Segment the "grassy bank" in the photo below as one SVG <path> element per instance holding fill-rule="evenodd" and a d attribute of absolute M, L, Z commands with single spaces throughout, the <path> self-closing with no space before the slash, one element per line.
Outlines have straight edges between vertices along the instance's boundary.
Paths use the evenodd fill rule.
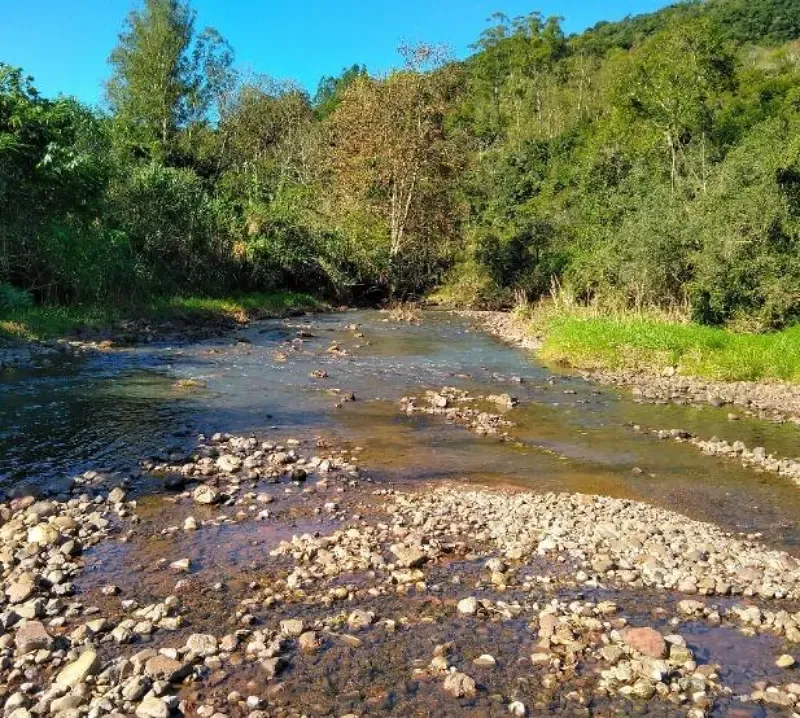
<path fill-rule="evenodd" d="M 800 383 L 800 324 L 782 332 L 763 334 L 740 334 L 723 329 L 640 316 L 606 318 L 554 313 L 543 320 L 532 315 L 529 320 L 544 337 L 541 355 L 543 359 L 581 369 L 644 370 L 659 372 L 668 367 L 677 367 L 680 374 L 725 381 L 776 379 Z"/>
<path fill-rule="evenodd" d="M 257 293 L 222 299 L 195 297 L 180 297 L 153 300 L 145 304 L 127 307 L 83 306 L 64 307 L 58 306 L 42 306 L 24 307 L 0 312 L 0 338 L 31 340 L 39 340 L 67 336 L 86 329 L 99 329 L 112 328 L 124 321 L 159 321 L 180 320 L 192 322 L 231 320 L 241 321 L 250 318 L 280 316 L 294 310 L 309 310 L 322 308 L 321 304 L 309 295 L 290 292 L 269 293 Z"/>

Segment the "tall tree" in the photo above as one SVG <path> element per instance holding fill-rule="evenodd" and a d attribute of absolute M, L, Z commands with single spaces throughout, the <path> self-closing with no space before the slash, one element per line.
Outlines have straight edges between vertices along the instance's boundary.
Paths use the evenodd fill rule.
<path fill-rule="evenodd" d="M 695 173 L 686 161 L 685 149 L 692 140 L 705 143 L 705 137 L 712 128 L 715 102 L 720 92 L 728 87 L 732 81 L 734 70 L 734 60 L 720 39 L 716 29 L 708 22 L 695 22 L 673 26 L 649 39 L 632 58 L 632 65 L 622 81 L 622 106 L 635 117 L 660 133 L 669 154 L 671 184 L 674 191 L 680 175 L 685 171 L 695 174 L 699 185 L 705 190 L 705 166 Z"/>
<path fill-rule="evenodd" d="M 414 249 L 425 250 L 420 240 L 437 235 L 439 240 L 447 235 L 444 225 L 450 222 L 447 193 L 442 191 L 458 159 L 445 131 L 444 120 L 450 85 L 448 68 L 441 66 L 437 50 L 423 47 L 400 49 L 406 60 L 407 69 L 396 71 L 383 80 L 360 76 L 344 92 L 341 102 L 329 119 L 331 143 L 330 158 L 335 177 L 335 187 L 344 201 L 365 207 L 384 224 L 388 241 L 388 280 L 391 286 L 395 280 L 394 271 L 401 257 Z"/>
<path fill-rule="evenodd" d="M 321 119 L 328 117 L 338 105 L 345 90 L 359 77 L 367 77 L 367 66 L 355 64 L 343 70 L 339 76 L 325 76 L 320 80 L 313 102 L 317 116 Z"/>
<path fill-rule="evenodd" d="M 185 0 L 144 0 L 143 7 L 130 13 L 117 45 L 109 59 L 113 72 L 106 88 L 107 98 L 117 124 L 117 137 L 127 149 L 159 161 L 166 161 L 174 151 L 177 133 L 189 123 L 206 119 L 212 110 L 219 116 L 221 106 L 233 88 L 234 79 L 231 67 L 234 58 L 231 48 L 216 30 L 206 28 L 196 39 L 194 34 L 195 14 Z"/>

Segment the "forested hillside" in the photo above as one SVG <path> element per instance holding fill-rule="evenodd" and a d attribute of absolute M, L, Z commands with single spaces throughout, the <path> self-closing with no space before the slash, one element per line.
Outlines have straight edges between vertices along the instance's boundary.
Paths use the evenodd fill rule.
<path fill-rule="evenodd" d="M 186 292 L 219 295 L 245 290 L 300 289 L 351 302 L 419 295 L 444 285 L 442 294 L 460 302 L 495 305 L 543 296 L 554 286 L 566 287 L 579 298 L 633 306 L 687 307 L 701 322 L 765 329 L 792 323 L 800 311 L 800 0 L 715 0 L 682 4 L 566 37 L 557 18 L 495 16 L 464 62 L 455 62 L 437 46 L 402 47 L 400 69 L 380 78 L 358 65 L 323 81 L 313 97 L 292 83 L 236 71 L 234 51 L 215 30 L 199 28 L 193 10 L 181 0 L 147 0 L 128 20 L 110 60 L 106 113 L 97 113 L 68 98 L 42 98 L 23 70 L 0 64 L 0 304 L 125 302 Z"/>

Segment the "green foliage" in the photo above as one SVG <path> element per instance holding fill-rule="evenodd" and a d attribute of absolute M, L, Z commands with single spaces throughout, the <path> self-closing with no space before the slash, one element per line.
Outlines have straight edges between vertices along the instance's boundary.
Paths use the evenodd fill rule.
<path fill-rule="evenodd" d="M 184 291 L 211 291 L 215 288 L 225 288 L 225 279 L 229 274 L 229 264 L 232 260 L 229 243 L 220 221 L 221 210 L 207 193 L 200 178 L 190 169 L 176 169 L 152 164 L 135 168 L 126 176 L 118 178 L 109 188 L 108 211 L 113 223 L 126 237 L 136 261 L 137 282 L 152 291 L 157 288 L 168 293 Z"/>
<path fill-rule="evenodd" d="M 671 25 L 679 23 L 691 23 L 700 18 L 708 18 L 720 31 L 725 39 L 739 43 L 781 43 L 794 40 L 800 36 L 800 6 L 793 0 L 705 0 L 688 0 L 667 7 L 656 12 L 629 17 L 619 22 L 601 22 L 571 40 L 575 48 L 601 55 L 615 48 L 631 49 Z"/>
<path fill-rule="evenodd" d="M 481 38 L 480 52 L 466 63 L 468 91 L 452 112 L 452 122 L 476 140 L 463 187 L 468 198 L 470 247 L 462 260 L 488 276 L 494 286 L 537 298 L 550 291 L 551 281 L 565 283 L 583 301 L 598 299 L 635 308 L 690 306 L 697 320 L 767 329 L 793 322 L 800 312 L 795 184 L 797 175 L 796 119 L 800 84 L 794 47 L 742 47 L 743 40 L 769 43 L 796 37 L 791 18 L 800 17 L 800 3 L 768 0 L 745 3 L 711 1 L 673 6 L 653 15 L 603 25 L 560 43 L 556 20 L 502 19 Z M 779 19 L 770 31 L 765 18 L 774 10 Z M 725 26 L 719 18 L 737 18 Z"/>
<path fill-rule="evenodd" d="M 226 96 L 232 91 L 235 78 L 231 70 L 233 50 L 215 29 L 207 28 L 196 38 L 194 33 L 195 13 L 185 0 L 145 0 L 143 9 L 131 11 L 116 47 L 109 58 L 113 73 L 106 86 L 106 95 L 114 116 L 116 142 L 123 152 L 159 162 L 176 161 L 176 145 L 179 132 L 190 123 L 203 121 L 213 107 L 218 115 Z"/>
<path fill-rule="evenodd" d="M 30 308 L 33 304 L 33 297 L 27 292 L 7 283 L 0 283 L 0 310 L 6 312 Z"/>
<path fill-rule="evenodd" d="M 98 115 L 71 99 L 45 100 L 21 71 L 0 64 L 0 286 L 8 303 L 29 295 L 44 305 L 139 303 L 194 293 L 216 296 L 238 291 L 307 290 L 346 301 L 420 295 L 443 283 L 442 297 L 494 307 L 543 296 L 560 284 L 578 298 L 630 309 L 688 307 L 699 322 L 765 330 L 785 327 L 800 317 L 800 53 L 800 0 L 711 0 L 683 3 L 566 37 L 559 18 L 496 16 L 465 62 L 446 61 L 436 47 L 403 47 L 404 68 L 373 78 L 358 64 L 321 81 L 313 100 L 301 87 L 257 74 L 242 78 L 233 69 L 233 49 L 213 28 L 195 32 L 195 15 L 187 0 L 146 0 L 129 17 L 110 59 L 109 116 Z"/>
<path fill-rule="evenodd" d="M 585 369 L 609 369 L 658 370 L 668 367 L 677 367 L 682 374 L 727 381 L 775 379 L 800 382 L 800 326 L 779 333 L 756 335 L 735 333 L 721 329 L 689 324 L 679 324 L 643 318 L 602 319 L 564 316 L 549 320 L 541 355 L 551 361 Z"/>
<path fill-rule="evenodd" d="M 326 76 L 321 79 L 313 99 L 313 103 L 318 119 L 324 119 L 331 115 L 341 102 L 342 96 L 349 86 L 360 77 L 368 77 L 366 66 L 355 64 L 343 70 L 339 76 Z"/>
<path fill-rule="evenodd" d="M 87 329 L 108 329 L 120 321 L 140 318 L 156 321 L 180 318 L 185 321 L 230 320 L 238 321 L 250 318 L 280 317 L 299 311 L 319 310 L 325 306 L 307 294 L 283 291 L 274 293 L 247 293 L 224 299 L 190 295 L 165 298 L 158 298 L 122 306 L 93 304 L 87 305 L 57 306 L 50 305 L 22 306 L 7 309 L 0 307 L 0 338 L 39 340 L 68 335 Z"/>
<path fill-rule="evenodd" d="M 773 118 L 757 125 L 725 159 L 708 192 L 699 202 L 688 228 L 695 238 L 696 249 L 693 258 L 696 269 L 689 287 L 695 316 L 701 321 L 719 323 L 730 318 L 742 320 L 747 316 L 758 328 L 775 328 L 800 317 L 800 140 L 798 119 Z"/>
<path fill-rule="evenodd" d="M 70 299 L 71 291 L 59 282 L 60 265 L 58 259 L 48 253 L 58 234 L 89 232 L 102 206 L 104 187 L 110 172 L 107 156 L 107 136 L 104 125 L 87 110 L 71 99 L 46 100 L 37 93 L 30 80 L 17 69 L 0 64 L 0 204 L 3 208 L 0 224 L 0 281 L 8 281 L 41 297 L 53 299 Z"/>

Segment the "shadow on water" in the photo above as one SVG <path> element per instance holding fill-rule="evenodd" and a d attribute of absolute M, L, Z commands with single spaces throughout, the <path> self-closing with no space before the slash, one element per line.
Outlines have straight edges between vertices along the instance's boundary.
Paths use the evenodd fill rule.
<path fill-rule="evenodd" d="M 364 464 L 379 476 L 427 479 L 451 478 L 551 491 L 583 491 L 651 501 L 737 531 L 763 531 L 767 540 L 793 548 L 800 542 L 797 524 L 800 490 L 786 479 L 749 470 L 729 461 L 703 456 L 694 447 L 635 433 L 630 424 L 651 428 L 683 428 L 709 439 L 713 434 L 790 457 L 797 453 L 797 428 L 746 418 L 731 423 L 726 408 L 641 405 L 624 393 L 558 374 L 537 363 L 534 357 L 472 330 L 463 321 L 441 312 L 428 312 L 420 325 L 388 323 L 380 312 L 366 311 L 254 323 L 234 336 L 176 347 L 154 346 L 114 352 L 61 367 L 39 370 L 0 381 L 0 478 L 4 489 L 19 481 L 43 483 L 91 468 L 132 469 L 139 458 L 188 447 L 197 431 L 251 432 L 279 436 L 327 436 L 365 446 Z M 448 384 L 478 394 L 509 392 L 520 398 L 520 405 L 508 413 L 514 442 L 478 437 L 437 417 L 406 416 L 398 410 L 398 399 Z M 198 387 L 180 387 L 179 380 L 199 381 Z M 314 370 L 327 372 L 327 379 L 312 378 Z M 353 392 L 355 402 L 341 401 Z"/>

